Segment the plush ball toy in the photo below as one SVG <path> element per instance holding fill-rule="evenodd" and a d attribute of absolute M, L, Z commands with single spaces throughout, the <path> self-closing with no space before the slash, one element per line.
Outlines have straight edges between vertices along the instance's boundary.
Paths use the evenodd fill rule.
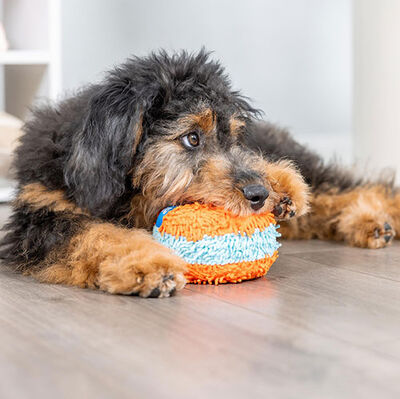
<path fill-rule="evenodd" d="M 236 216 L 221 208 L 195 203 L 181 206 L 165 208 L 159 215 L 153 230 L 153 235 L 156 240 L 171 249 L 188 263 L 187 281 L 191 283 L 204 283 L 215 284 L 231 282 L 235 283 L 265 275 L 278 256 L 277 250 L 280 246 L 276 239 L 280 236 L 273 215 L 269 213 L 246 216 Z"/>

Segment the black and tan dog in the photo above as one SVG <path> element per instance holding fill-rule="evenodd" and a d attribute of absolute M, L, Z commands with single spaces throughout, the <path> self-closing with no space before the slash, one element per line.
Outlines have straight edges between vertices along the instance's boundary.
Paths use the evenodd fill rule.
<path fill-rule="evenodd" d="M 151 228 L 159 211 L 169 205 L 198 201 L 224 207 L 234 213 L 243 215 L 270 210 L 281 220 L 289 220 L 281 227 L 285 236 L 295 238 L 317 238 L 343 240 L 353 245 L 378 249 L 388 244 L 394 235 L 394 228 L 400 229 L 400 198 L 389 185 L 366 184 L 333 166 L 325 166 L 319 158 L 291 139 L 287 133 L 267 124 L 257 123 L 257 113 L 239 93 L 232 90 L 228 79 L 218 62 L 210 61 L 206 52 L 202 51 L 195 56 L 183 52 L 170 56 L 162 52 L 143 58 L 133 58 L 109 73 L 102 83 L 92 85 L 56 105 L 46 105 L 36 109 L 24 128 L 25 133 L 16 152 L 15 168 L 19 184 L 18 193 L 2 244 L 2 257 L 17 270 L 30 274 L 45 282 L 59 283 L 99 289 L 112 293 L 164 297 L 184 287 L 184 263 L 152 239 L 147 231 Z"/>

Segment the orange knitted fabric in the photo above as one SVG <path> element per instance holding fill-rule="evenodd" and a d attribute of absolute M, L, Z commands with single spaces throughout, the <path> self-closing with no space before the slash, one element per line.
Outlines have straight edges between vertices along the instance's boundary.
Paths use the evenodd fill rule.
<path fill-rule="evenodd" d="M 188 262 L 188 270 L 186 277 L 189 283 L 205 283 L 216 284 L 231 282 L 235 283 L 265 275 L 278 256 L 277 248 L 281 245 L 275 239 L 281 235 L 276 230 L 275 221 L 272 214 L 268 213 L 246 216 L 236 216 L 221 208 L 196 203 L 167 208 L 161 212 L 153 229 L 153 234 L 156 239 L 174 251 Z"/>
<path fill-rule="evenodd" d="M 267 256 L 263 259 L 253 261 L 233 263 L 229 264 L 221 265 L 188 264 L 188 272 L 184 275 L 189 283 L 200 284 L 213 284 L 217 285 L 223 283 L 238 283 L 246 280 L 253 279 L 264 276 L 268 271 L 273 263 L 278 257 L 278 251 L 275 251 L 271 257 Z"/>

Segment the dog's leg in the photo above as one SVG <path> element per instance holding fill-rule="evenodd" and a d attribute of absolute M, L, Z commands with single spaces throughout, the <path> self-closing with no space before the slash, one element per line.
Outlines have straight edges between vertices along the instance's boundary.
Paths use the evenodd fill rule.
<path fill-rule="evenodd" d="M 400 232 L 400 194 L 390 199 L 391 185 L 368 185 L 366 181 L 354 175 L 352 171 L 343 168 L 334 163 L 325 164 L 321 157 L 306 147 L 296 142 L 286 130 L 270 124 L 257 124 L 255 128 L 253 134 L 248 136 L 248 145 L 252 148 L 259 150 L 267 157 L 274 159 L 289 159 L 297 165 L 306 182 L 310 185 L 313 192 L 310 203 L 311 207 L 310 213 L 293 220 L 282 222 L 280 231 L 284 237 L 296 239 L 308 239 L 313 238 L 343 240 L 354 246 L 373 248 L 379 248 L 390 244 L 395 231 Z"/>
<path fill-rule="evenodd" d="M 394 230 L 396 231 L 396 235 L 395 237 L 396 239 L 400 239 L 400 191 L 398 188 L 388 200 L 387 203 L 387 210 L 390 215 L 391 215 L 393 222 Z"/>
<path fill-rule="evenodd" d="M 376 249 L 384 247 L 390 244 L 395 234 L 394 220 L 388 211 L 388 200 L 383 188 L 379 186 L 361 187 L 342 193 L 319 193 L 312 196 L 310 213 L 296 220 L 286 223 L 282 223 L 281 232 L 284 238 L 299 239 L 305 239 L 316 238 L 328 240 L 337 240 L 344 241 L 353 246 Z"/>
<path fill-rule="evenodd" d="M 43 282 L 58 283 L 82 287 L 97 288 L 115 294 L 135 294 L 144 297 L 166 297 L 183 288 L 185 281 L 183 274 L 186 263 L 160 244 L 154 241 L 149 233 L 139 229 L 125 229 L 109 223 L 103 223 L 89 222 L 79 233 L 72 237 L 67 246 L 61 251 L 54 249 L 45 261 L 48 265 L 34 275 Z"/>
<path fill-rule="evenodd" d="M 44 282 L 65 284 L 91 288 L 97 288 L 111 293 L 128 294 L 135 294 L 145 297 L 163 297 L 171 295 L 174 291 L 183 288 L 185 281 L 184 275 L 185 263 L 168 249 L 153 240 L 149 233 L 140 229 L 130 229 L 94 219 L 65 198 L 62 190 L 50 191 L 40 184 L 31 184 L 22 188 L 15 203 L 13 214 L 6 228 L 9 232 L 3 241 L 3 256 L 20 270 L 35 277 Z"/>
<path fill-rule="evenodd" d="M 304 215 L 309 210 L 309 188 L 298 170 L 290 162 L 283 160 L 277 162 L 268 164 L 267 170 L 267 174 L 269 182 L 273 191 L 270 195 L 275 197 L 276 205 L 273 212 L 277 220 L 283 220 Z"/>

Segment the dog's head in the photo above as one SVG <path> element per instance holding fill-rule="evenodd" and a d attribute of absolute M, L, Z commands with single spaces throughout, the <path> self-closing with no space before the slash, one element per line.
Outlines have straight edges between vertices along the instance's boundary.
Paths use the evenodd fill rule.
<path fill-rule="evenodd" d="M 133 58 L 111 72 L 103 83 L 92 87 L 88 108 L 80 130 L 75 136 L 65 170 L 65 176 L 69 191 L 79 205 L 98 216 L 108 215 L 118 199 L 128 191 L 132 193 L 131 206 L 133 218 L 138 217 L 136 224 L 151 225 L 158 212 L 165 206 L 198 201 L 224 207 L 237 214 L 247 214 L 272 208 L 272 196 L 266 173 L 266 161 L 259 155 L 249 150 L 244 144 L 244 138 L 248 134 L 257 111 L 237 92 L 232 90 L 230 83 L 219 63 L 210 60 L 206 52 L 202 51 L 194 56 L 184 52 L 170 56 L 163 52 L 144 58 Z"/>

